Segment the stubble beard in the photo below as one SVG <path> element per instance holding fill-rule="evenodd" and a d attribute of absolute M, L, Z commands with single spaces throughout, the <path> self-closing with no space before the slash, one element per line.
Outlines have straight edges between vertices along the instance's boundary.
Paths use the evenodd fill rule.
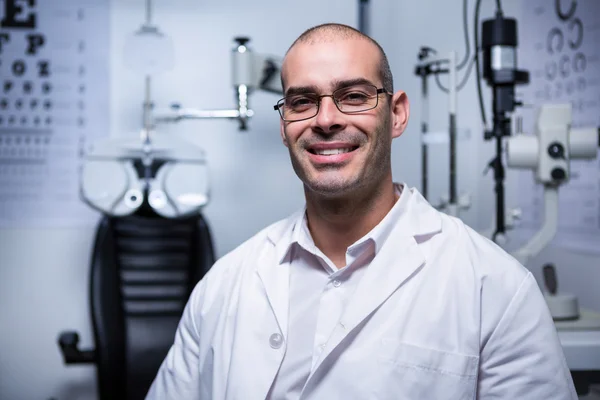
<path fill-rule="evenodd" d="M 382 180 L 388 172 L 390 167 L 390 149 L 391 145 L 390 130 L 391 122 L 389 116 L 382 120 L 375 130 L 369 151 L 360 170 L 355 172 L 350 176 L 343 175 L 337 170 L 341 167 L 323 167 L 319 175 L 327 174 L 325 179 L 313 177 L 310 171 L 315 169 L 309 165 L 309 161 L 305 159 L 304 163 L 297 154 L 305 151 L 307 141 L 298 141 L 295 150 L 289 149 L 291 162 L 295 172 L 304 185 L 306 191 L 328 198 L 337 198 L 349 195 L 358 191 L 376 189 L 380 185 Z M 331 137 L 328 141 L 338 140 L 342 138 L 357 137 L 352 134 L 341 133 Z M 366 143 L 366 137 L 360 133 L 360 139 L 355 139 L 362 144 Z M 347 167 L 342 165 L 341 169 Z"/>

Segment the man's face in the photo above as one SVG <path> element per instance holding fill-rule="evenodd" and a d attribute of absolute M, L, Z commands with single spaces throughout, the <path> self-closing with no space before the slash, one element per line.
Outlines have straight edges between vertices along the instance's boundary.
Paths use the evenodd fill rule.
<path fill-rule="evenodd" d="M 380 93 L 377 108 L 354 114 L 344 114 L 336 106 L 331 97 L 322 97 L 317 116 L 306 120 L 293 122 L 281 121 L 281 133 L 284 144 L 288 147 L 293 168 L 308 190 L 330 197 L 342 196 L 375 187 L 391 174 L 390 165 L 391 139 L 403 133 L 393 125 L 390 103 L 391 96 Z M 365 80 L 378 88 L 383 87 L 378 69 L 380 58 L 378 50 L 372 43 L 362 39 L 348 39 L 318 42 L 311 44 L 299 43 L 290 50 L 284 62 L 283 71 L 286 95 L 294 91 L 310 91 L 319 95 L 330 94 L 352 80 Z"/>

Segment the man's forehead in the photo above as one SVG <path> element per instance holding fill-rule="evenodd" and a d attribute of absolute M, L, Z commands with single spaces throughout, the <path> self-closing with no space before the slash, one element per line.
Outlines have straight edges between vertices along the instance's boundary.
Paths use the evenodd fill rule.
<path fill-rule="evenodd" d="M 341 46 L 349 50 L 358 50 L 369 53 L 369 57 L 379 53 L 377 46 L 372 43 L 368 40 L 359 36 L 345 37 L 334 36 L 330 34 L 328 35 L 319 35 L 312 38 L 295 43 L 287 52 L 284 58 L 284 65 L 289 58 L 295 59 L 297 55 L 304 55 L 304 53 L 309 53 L 309 54 L 319 47 L 336 47 Z"/>
<path fill-rule="evenodd" d="M 334 89 L 346 80 L 366 79 L 374 84 L 380 80 L 379 73 L 380 53 L 375 45 L 364 39 L 359 37 L 341 39 L 339 38 L 326 37 L 321 40 L 316 40 L 296 43 L 288 52 L 283 61 L 281 71 L 284 88 L 291 86 L 322 86 L 323 90 Z"/>

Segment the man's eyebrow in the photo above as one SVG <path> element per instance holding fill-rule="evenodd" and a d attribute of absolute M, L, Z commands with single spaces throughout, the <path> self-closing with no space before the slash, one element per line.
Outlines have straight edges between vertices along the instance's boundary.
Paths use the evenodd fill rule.
<path fill-rule="evenodd" d="M 316 86 L 299 86 L 295 87 L 292 87 L 288 88 L 285 94 L 285 96 L 297 95 L 304 94 L 317 94 L 318 90 Z"/>
<path fill-rule="evenodd" d="M 376 86 L 375 84 L 367 79 L 363 78 L 353 78 L 355 79 L 342 80 L 338 81 L 334 81 L 333 86 L 335 91 L 336 90 L 342 88 L 344 88 L 357 85 L 364 85 L 364 84 Z"/>

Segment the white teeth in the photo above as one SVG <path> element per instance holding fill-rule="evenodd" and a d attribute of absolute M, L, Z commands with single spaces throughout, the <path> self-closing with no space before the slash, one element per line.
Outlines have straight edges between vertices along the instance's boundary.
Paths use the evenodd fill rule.
<path fill-rule="evenodd" d="M 328 149 L 318 150 L 314 150 L 315 154 L 320 155 L 333 155 L 345 153 L 349 152 L 353 149 L 349 148 L 341 148 L 339 149 Z"/>

